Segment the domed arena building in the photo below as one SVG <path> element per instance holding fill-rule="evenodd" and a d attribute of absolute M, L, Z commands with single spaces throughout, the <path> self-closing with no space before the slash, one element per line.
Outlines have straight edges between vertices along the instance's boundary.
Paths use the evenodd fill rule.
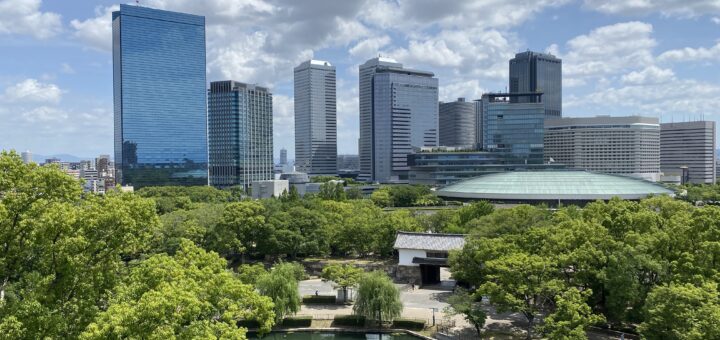
<path fill-rule="evenodd" d="M 435 194 L 447 200 L 485 200 L 497 203 L 546 203 L 550 205 L 567 204 L 576 204 L 580 205 L 597 200 L 608 200 L 614 197 L 629 200 L 638 200 L 655 195 L 665 195 L 674 196 L 674 191 L 662 185 L 641 179 L 626 176 L 571 170 L 549 170 L 545 171 L 522 171 L 504 172 L 484 175 L 449 185 L 439 189 Z"/>

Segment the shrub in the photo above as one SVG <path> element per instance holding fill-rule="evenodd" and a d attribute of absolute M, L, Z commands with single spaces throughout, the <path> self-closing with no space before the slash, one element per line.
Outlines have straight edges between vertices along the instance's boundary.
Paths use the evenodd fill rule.
<path fill-rule="evenodd" d="M 426 321 L 419 319 L 395 319 L 392 324 L 394 328 L 406 329 L 413 330 L 421 330 L 425 328 Z"/>
<path fill-rule="evenodd" d="M 352 326 L 363 327 L 365 324 L 365 317 L 357 315 L 336 315 L 333 322 L 333 326 Z"/>
<path fill-rule="evenodd" d="M 313 319 L 312 316 L 296 316 L 292 317 L 288 317 L 282 320 L 282 326 L 287 327 L 310 327 Z"/>
<path fill-rule="evenodd" d="M 336 296 L 332 295 L 305 295 L 302 299 L 302 303 L 305 304 L 335 304 L 336 302 Z"/>

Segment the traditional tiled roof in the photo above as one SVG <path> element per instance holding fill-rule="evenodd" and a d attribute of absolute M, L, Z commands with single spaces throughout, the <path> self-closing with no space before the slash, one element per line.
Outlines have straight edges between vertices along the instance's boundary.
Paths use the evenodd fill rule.
<path fill-rule="evenodd" d="M 398 232 L 394 246 L 395 249 L 412 249 L 436 251 L 446 251 L 460 249 L 465 245 L 465 235 L 461 234 L 450 234 L 428 233 Z"/>

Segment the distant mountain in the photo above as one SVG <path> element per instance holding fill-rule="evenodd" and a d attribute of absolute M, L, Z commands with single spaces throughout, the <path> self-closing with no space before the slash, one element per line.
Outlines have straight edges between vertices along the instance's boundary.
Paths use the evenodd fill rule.
<path fill-rule="evenodd" d="M 60 154 L 46 155 L 34 154 L 33 152 L 32 157 L 34 162 L 39 163 L 43 163 L 46 159 L 53 158 L 58 158 L 64 162 L 78 162 L 82 160 L 93 160 L 95 157 L 83 157 L 67 154 Z"/>

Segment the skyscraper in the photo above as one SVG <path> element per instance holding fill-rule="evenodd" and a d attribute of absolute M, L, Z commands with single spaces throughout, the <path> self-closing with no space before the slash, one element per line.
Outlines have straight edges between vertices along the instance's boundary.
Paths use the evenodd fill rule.
<path fill-rule="evenodd" d="M 113 41 L 114 138 L 116 170 L 118 183 L 138 187 L 160 185 L 208 185 L 207 163 L 208 159 L 207 140 L 205 30 L 205 17 L 153 9 L 138 6 L 120 5 L 120 10 L 112 13 Z"/>
<path fill-rule="evenodd" d="M 211 82 L 208 94 L 208 122 L 209 162 L 210 184 L 216 187 L 223 188 L 238 185 L 248 188 L 253 181 L 270 180 L 274 178 L 273 171 L 273 144 L 272 95 L 266 88 L 233 81 L 217 81 Z"/>
<path fill-rule="evenodd" d="M 408 172 L 407 157 L 413 150 L 426 146 L 438 146 L 438 80 L 432 72 L 414 70 L 403 68 L 402 64 L 391 59 L 378 57 L 369 60 L 360 67 L 359 89 L 360 137 L 359 141 L 360 163 L 360 179 L 383 182 L 407 181 Z"/>
<path fill-rule="evenodd" d="M 336 107 L 336 69 L 329 62 L 317 60 L 310 60 L 302 63 L 294 69 L 295 139 L 295 165 L 297 170 L 312 175 L 337 175 L 337 130 Z"/>
<path fill-rule="evenodd" d="M 716 182 L 716 143 L 716 123 L 712 121 L 690 121 L 692 122 L 668 123 L 660 124 L 660 169 L 666 175 L 682 175 L 681 167 L 687 167 L 687 182 L 701 184 L 711 184 Z"/>
<path fill-rule="evenodd" d="M 512 94 L 499 93 L 495 94 L 484 94 L 482 98 L 483 120 L 483 146 L 485 150 L 498 153 L 500 161 L 504 164 L 543 164 L 543 144 L 545 111 L 542 101 L 542 95 L 536 94 Z"/>
<path fill-rule="evenodd" d="M 287 149 L 283 148 L 280 151 L 280 159 L 279 164 L 282 165 L 287 165 L 288 161 L 287 160 Z"/>
<path fill-rule="evenodd" d="M 509 93 L 530 93 L 543 92 L 542 98 L 545 106 L 545 113 L 548 118 L 562 116 L 562 60 L 552 55 L 529 51 L 517 53 L 515 57 L 509 61 Z M 522 102 L 529 100 L 533 100 L 533 97 L 519 97 L 511 98 L 512 101 Z"/>
<path fill-rule="evenodd" d="M 472 102 L 466 102 L 464 98 L 459 98 L 454 102 L 441 102 L 439 105 L 439 145 L 455 147 L 458 146 L 465 146 L 474 147 L 476 143 L 476 103 Z"/>

